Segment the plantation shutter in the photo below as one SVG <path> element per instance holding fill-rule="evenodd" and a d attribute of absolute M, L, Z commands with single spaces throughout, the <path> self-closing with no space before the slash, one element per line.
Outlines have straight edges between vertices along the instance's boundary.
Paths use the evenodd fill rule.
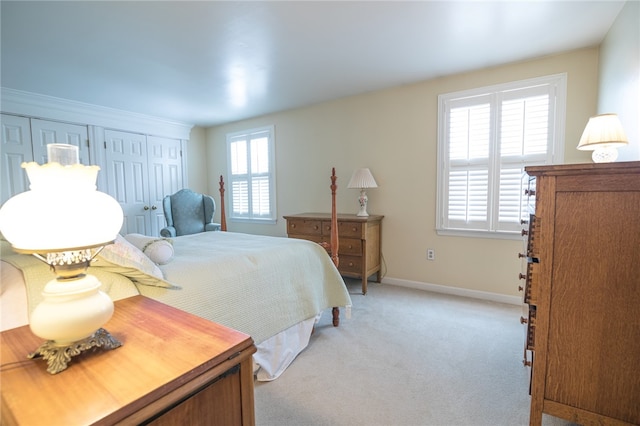
<path fill-rule="evenodd" d="M 266 219 L 273 220 L 275 216 L 275 210 L 272 201 L 272 194 L 274 190 L 272 159 L 272 128 L 265 129 L 242 133 L 228 135 L 231 203 L 231 218 L 240 219 Z"/>
<path fill-rule="evenodd" d="M 485 229 L 488 225 L 488 197 L 490 157 L 491 109 L 485 98 L 472 99 L 453 103 L 449 116 L 449 157 L 450 165 L 448 177 L 449 186 L 448 209 L 448 221 L 450 226 L 477 229 Z"/>
<path fill-rule="evenodd" d="M 555 137 L 556 89 L 555 84 L 539 84 L 531 86 L 468 96 L 441 98 L 441 125 L 440 159 L 442 167 L 439 177 L 442 181 L 439 197 L 440 227 L 445 229 L 498 232 L 519 232 L 521 228 L 520 220 L 528 218 L 527 204 L 522 194 L 527 184 L 524 166 L 551 163 Z"/>
<path fill-rule="evenodd" d="M 500 158 L 500 174 L 496 209 L 498 213 L 493 228 L 500 231 L 521 231 L 520 221 L 528 216 L 526 200 L 523 194 L 527 184 L 524 168 L 528 165 L 544 164 L 551 149 L 550 123 L 552 111 L 550 107 L 550 95 L 548 86 L 538 87 L 514 91 L 504 94 L 501 100 L 500 131 L 498 135 Z"/>

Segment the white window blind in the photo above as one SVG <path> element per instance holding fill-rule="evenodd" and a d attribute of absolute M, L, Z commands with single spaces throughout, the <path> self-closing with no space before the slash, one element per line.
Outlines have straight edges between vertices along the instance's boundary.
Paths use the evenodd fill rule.
<path fill-rule="evenodd" d="M 520 220 L 528 217 L 528 210 L 523 192 L 527 185 L 524 168 L 529 165 L 549 164 L 562 161 L 562 138 L 564 123 L 564 97 L 567 76 L 557 75 L 548 77 L 439 96 L 437 230 L 442 233 L 487 234 L 504 235 L 513 234 L 521 230 Z"/>
<path fill-rule="evenodd" d="M 276 223 L 275 198 L 274 131 L 273 126 L 261 128 L 227 134 L 228 162 L 229 176 L 227 180 L 230 193 L 231 207 L 229 214 L 231 220 L 268 222 Z"/>

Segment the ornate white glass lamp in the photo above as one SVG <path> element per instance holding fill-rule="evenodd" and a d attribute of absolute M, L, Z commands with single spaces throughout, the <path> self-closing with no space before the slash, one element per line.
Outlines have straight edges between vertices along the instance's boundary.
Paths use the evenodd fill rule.
<path fill-rule="evenodd" d="M 118 202 L 108 195 L 96 190 L 96 181 L 99 167 L 78 164 L 78 151 L 76 146 L 63 144 L 51 144 L 47 146 L 49 163 L 42 165 L 32 162 L 22 164 L 30 180 L 30 190 L 17 195 L 7 201 L 0 210 L 0 230 L 16 252 L 32 254 L 49 265 L 57 277 L 45 285 L 42 295 L 44 299 L 30 314 L 30 327 L 34 334 L 46 340 L 29 358 L 41 356 L 48 362 L 48 372 L 54 374 L 66 369 L 71 357 L 94 347 L 109 349 L 120 347 L 120 343 L 101 327 L 112 317 L 114 306 L 109 296 L 99 290 L 101 284 L 96 277 L 84 273 L 90 263 L 105 245 L 113 243 L 123 223 L 123 211 Z"/>
<path fill-rule="evenodd" d="M 580 150 L 593 150 L 592 158 L 595 163 L 603 163 L 614 162 L 618 156 L 617 148 L 628 144 L 628 140 L 617 114 L 609 113 L 595 116 L 590 118 L 587 124 L 577 147 Z"/>
<path fill-rule="evenodd" d="M 366 194 L 366 188 L 377 188 L 377 184 L 369 169 L 368 168 L 356 169 L 351 178 L 347 187 L 350 188 L 356 188 L 360 189 L 360 195 L 358 200 L 360 208 L 356 216 L 366 217 L 370 215 L 367 212 L 367 206 L 368 198 Z"/>

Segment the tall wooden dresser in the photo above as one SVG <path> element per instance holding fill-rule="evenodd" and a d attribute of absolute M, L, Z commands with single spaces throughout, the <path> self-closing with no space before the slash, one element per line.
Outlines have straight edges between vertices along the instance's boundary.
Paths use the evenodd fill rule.
<path fill-rule="evenodd" d="M 527 167 L 526 171 L 535 181 L 535 212 L 528 227 L 527 264 L 525 299 L 529 309 L 529 318 L 523 318 L 528 328 L 527 347 L 532 353 L 532 373 L 530 425 L 540 425 L 544 413 L 582 424 L 640 425 L 640 162 L 622 162 L 607 164 L 581 164 Z"/>

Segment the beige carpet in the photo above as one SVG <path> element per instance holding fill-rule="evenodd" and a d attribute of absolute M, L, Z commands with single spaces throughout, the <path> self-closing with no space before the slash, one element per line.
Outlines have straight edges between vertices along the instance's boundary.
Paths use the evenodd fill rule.
<path fill-rule="evenodd" d="M 343 318 L 339 328 L 331 327 L 330 311 L 324 314 L 307 348 L 280 378 L 272 382 L 257 383 L 255 389 L 256 425 L 451 425 L 527 425 L 529 413 L 529 370 L 522 365 L 524 329 L 519 320 L 522 311 L 520 307 L 381 284 L 370 283 L 367 296 L 360 295 L 360 282 L 350 279 L 347 283 L 352 296 L 353 307 L 351 320 Z M 545 415 L 543 424 L 556 426 L 571 424 Z"/>

